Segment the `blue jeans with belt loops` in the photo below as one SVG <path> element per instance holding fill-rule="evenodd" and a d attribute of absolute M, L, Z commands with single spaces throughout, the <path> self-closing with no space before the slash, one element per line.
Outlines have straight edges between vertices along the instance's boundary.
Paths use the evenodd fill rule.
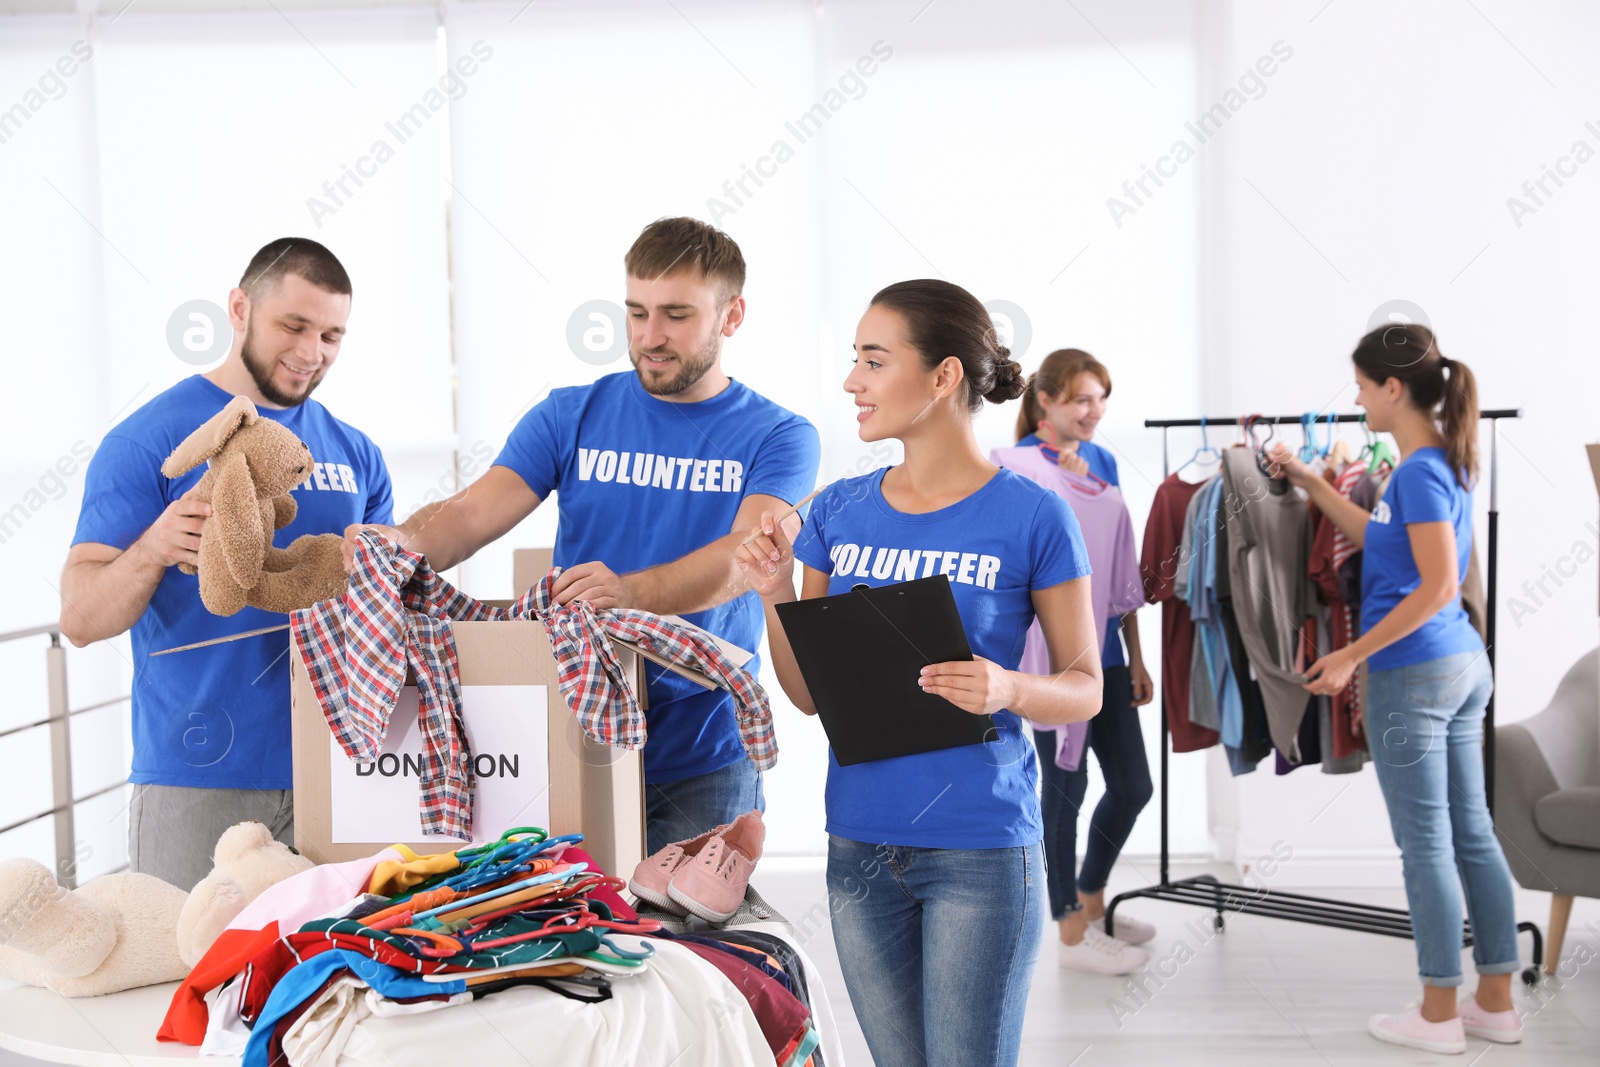
<path fill-rule="evenodd" d="M 1369 672 L 1365 712 L 1368 742 L 1401 856 L 1422 984 L 1432 986 L 1459 986 L 1462 982 L 1462 895 L 1472 930 L 1474 966 L 1480 975 L 1510 974 L 1519 968 L 1512 879 L 1487 808 L 1482 744 L 1484 715 L 1494 682 L 1484 652 L 1460 653 L 1408 666 Z"/>
<path fill-rule="evenodd" d="M 1025 1007 L 1044 926 L 1046 909 L 1042 845 L 976 850 L 956 850 L 869 844 L 830 835 L 827 874 L 833 932 L 847 990 L 876 1067 L 1010 1067 L 1018 1062 Z"/>

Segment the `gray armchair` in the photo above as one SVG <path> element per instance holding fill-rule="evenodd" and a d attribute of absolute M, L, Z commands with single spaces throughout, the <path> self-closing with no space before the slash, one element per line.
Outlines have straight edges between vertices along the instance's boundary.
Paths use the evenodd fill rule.
<path fill-rule="evenodd" d="M 1495 819 L 1512 873 L 1523 888 L 1553 893 L 1545 959 L 1546 973 L 1555 973 L 1574 896 L 1600 897 L 1600 648 L 1581 657 L 1566 673 L 1548 707 L 1526 720 L 1496 728 Z"/>

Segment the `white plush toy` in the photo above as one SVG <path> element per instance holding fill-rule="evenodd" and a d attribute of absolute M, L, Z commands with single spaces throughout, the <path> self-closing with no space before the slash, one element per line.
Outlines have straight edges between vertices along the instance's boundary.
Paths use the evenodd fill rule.
<path fill-rule="evenodd" d="M 261 822 L 246 822 L 230 828 L 221 837 L 214 853 L 215 869 L 189 893 L 151 876 L 128 872 L 102 876 L 71 892 L 59 887 L 47 867 L 29 858 L 0 861 L 0 975 L 71 997 L 93 996 L 182 979 L 234 917 L 266 888 L 314 865 L 275 840 Z"/>

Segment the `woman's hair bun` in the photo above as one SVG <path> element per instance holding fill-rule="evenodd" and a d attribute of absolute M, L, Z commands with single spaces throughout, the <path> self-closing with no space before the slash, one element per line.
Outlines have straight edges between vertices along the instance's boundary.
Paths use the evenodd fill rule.
<path fill-rule="evenodd" d="M 1026 390 L 1027 380 L 1020 363 L 1011 359 L 1009 348 L 999 344 L 996 348 L 994 367 L 994 383 L 985 395 L 985 399 L 994 403 L 1005 403 L 1020 397 Z"/>

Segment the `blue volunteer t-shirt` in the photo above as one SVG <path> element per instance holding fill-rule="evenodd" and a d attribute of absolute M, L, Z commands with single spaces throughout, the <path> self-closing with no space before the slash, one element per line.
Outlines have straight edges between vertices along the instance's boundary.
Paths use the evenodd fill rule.
<path fill-rule="evenodd" d="M 1113 486 L 1120 486 L 1117 464 L 1114 454 L 1109 450 L 1090 441 L 1080 441 L 1077 452 L 1087 462 L 1090 473 Z M 1106 620 L 1106 630 L 1103 644 L 1102 667 L 1117 667 L 1126 665 L 1125 653 L 1121 634 L 1121 616 L 1115 616 Z M 1054 458 L 1058 455 L 1057 450 L 1048 447 L 1037 434 L 1031 434 L 1018 441 L 1019 446 L 1043 446 L 1047 455 Z"/>
<path fill-rule="evenodd" d="M 1464 581 L 1469 563 L 1472 540 L 1473 493 L 1459 486 L 1443 449 L 1430 447 L 1415 450 L 1396 468 L 1366 528 L 1362 560 L 1361 628 L 1364 634 L 1421 584 L 1406 526 L 1413 523 L 1451 522 L 1455 535 L 1459 581 Z M 1410 634 L 1369 657 L 1369 669 L 1382 670 L 1408 666 L 1454 654 L 1483 649 L 1482 641 L 1458 597 Z"/>
<path fill-rule="evenodd" d="M 981 489 L 954 505 L 923 515 L 895 511 L 881 494 L 882 471 L 833 483 L 816 499 L 795 546 L 795 557 L 810 568 L 830 574 L 829 594 L 844 593 L 857 584 L 879 586 L 939 574 L 948 575 L 972 652 L 1013 671 L 1019 666 L 1028 630 L 1035 617 L 1030 594 L 1091 573 L 1077 518 L 1060 496 L 1004 468 Z M 990 742 L 841 767 L 830 750 L 826 796 L 827 832 L 861 842 L 953 849 L 1017 848 L 1042 839 L 1036 757 L 1027 726 L 1018 715 L 1004 709 L 991 717 L 1000 737 Z"/>
<path fill-rule="evenodd" d="M 227 618 L 212 615 L 199 600 L 198 576 L 184 574 L 176 566 L 169 568 L 130 633 L 135 674 L 132 692 L 133 754 L 131 783 L 249 789 L 292 789 L 289 636 L 285 631 L 153 658 L 151 652 L 284 623 L 287 616 L 247 607 Z M 198 375 L 185 379 L 142 406 L 108 433 L 91 459 L 73 545 L 93 542 L 126 551 L 171 503 L 195 485 L 206 472 L 206 463 L 173 480 L 160 473 L 161 464 L 180 443 L 233 399 L 231 394 Z M 314 399 L 287 410 L 260 409 L 260 415 L 286 426 L 311 449 L 313 473 L 291 492 L 298 508 L 294 522 L 275 533 L 274 545 L 284 547 L 303 534 L 341 533 L 349 523 L 392 523 L 392 488 L 382 454 L 368 437 L 339 420 Z"/>
<path fill-rule="evenodd" d="M 820 440 L 811 424 L 734 380 L 716 396 L 698 403 L 674 403 L 648 394 L 632 370 L 603 377 L 590 385 L 555 390 L 520 420 L 494 463 L 517 473 L 542 500 L 556 492 L 559 517 L 553 562 L 562 568 L 597 560 L 621 575 L 677 560 L 730 533 L 741 503 L 749 495 L 770 495 L 793 505 L 812 491 L 820 460 Z M 709 774 L 745 758 L 731 696 L 721 689 L 711 691 L 653 664 L 647 670 L 649 703 L 644 761 L 647 782 L 665 783 Z M 758 649 L 765 617 L 758 595 L 749 592 L 717 607 L 684 618 L 746 650 Z M 760 660 L 752 659 L 746 669 L 756 674 Z"/>

